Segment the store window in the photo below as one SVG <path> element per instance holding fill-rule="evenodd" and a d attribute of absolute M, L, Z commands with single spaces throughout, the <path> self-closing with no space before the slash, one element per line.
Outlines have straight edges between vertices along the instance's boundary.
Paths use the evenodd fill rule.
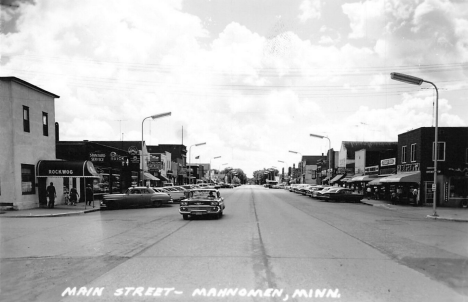
<path fill-rule="evenodd" d="M 402 150 L 401 161 L 402 163 L 406 163 L 406 152 L 407 146 L 402 146 Z"/>
<path fill-rule="evenodd" d="M 26 195 L 35 194 L 35 190 L 34 179 L 35 175 L 34 170 L 34 165 L 22 164 L 21 165 L 21 171 L 22 191 L 22 195 Z"/>
<path fill-rule="evenodd" d="M 452 198 L 467 198 L 468 196 L 468 179 L 465 177 L 452 177 L 450 180 L 450 193 L 449 197 Z"/>
<path fill-rule="evenodd" d="M 30 132 L 30 124 L 29 111 L 29 107 L 25 106 L 23 106 L 23 128 L 24 132 Z"/>
<path fill-rule="evenodd" d="M 411 144 L 411 148 L 410 152 L 411 150 L 410 156 L 411 162 L 415 162 L 416 160 L 416 144 Z"/>
<path fill-rule="evenodd" d="M 43 134 L 44 136 L 48 136 L 48 113 L 43 112 L 42 114 L 43 130 Z"/>
<path fill-rule="evenodd" d="M 446 143 L 444 142 L 438 142 L 438 154 L 437 161 L 445 161 L 445 155 Z M 432 160 L 434 160 L 435 148 L 435 142 L 433 142 L 432 147 Z"/>

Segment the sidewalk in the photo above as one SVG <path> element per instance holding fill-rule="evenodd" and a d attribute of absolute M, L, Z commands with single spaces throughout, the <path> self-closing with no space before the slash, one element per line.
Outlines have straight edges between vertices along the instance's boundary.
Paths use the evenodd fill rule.
<path fill-rule="evenodd" d="M 361 203 L 373 206 L 385 208 L 386 209 L 399 211 L 408 213 L 415 214 L 421 217 L 425 217 L 431 219 L 445 220 L 461 222 L 468 222 L 468 208 L 459 208 L 437 207 L 436 210 L 438 216 L 436 217 L 433 216 L 434 212 L 432 206 L 422 206 L 416 207 L 409 205 L 393 205 L 388 201 L 370 199 L 364 198 L 366 199 L 361 200 Z"/>
<path fill-rule="evenodd" d="M 45 208 L 37 208 L 21 210 L 4 210 L 0 211 L 0 218 L 26 218 L 49 217 L 60 217 L 67 216 L 80 215 L 91 212 L 100 211 L 100 200 L 95 200 L 93 209 L 93 205 L 89 206 L 87 205 L 85 210 L 85 206 L 84 202 L 77 203 L 76 206 L 60 204 L 55 206 L 53 209 Z"/>

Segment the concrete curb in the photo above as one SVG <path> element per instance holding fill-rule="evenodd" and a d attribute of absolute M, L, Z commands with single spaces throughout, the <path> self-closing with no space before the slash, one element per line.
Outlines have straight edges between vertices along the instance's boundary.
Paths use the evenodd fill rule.
<path fill-rule="evenodd" d="M 83 215 L 87 213 L 93 212 L 100 211 L 100 209 L 92 209 L 88 210 L 78 211 L 73 212 L 63 213 L 51 214 L 31 215 L 26 215 L 8 216 L 4 216 L 0 215 L 0 218 L 32 218 L 51 217 L 59 217 L 72 216 Z"/>
<path fill-rule="evenodd" d="M 453 221 L 456 222 L 468 222 L 468 219 L 456 218 L 451 218 L 438 216 L 428 215 L 427 214 L 426 218 L 437 220 Z"/>

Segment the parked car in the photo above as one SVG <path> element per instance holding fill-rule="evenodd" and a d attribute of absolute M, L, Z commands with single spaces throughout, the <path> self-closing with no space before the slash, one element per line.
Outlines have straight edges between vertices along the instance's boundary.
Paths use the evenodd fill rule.
<path fill-rule="evenodd" d="M 182 188 L 178 187 L 171 187 L 167 186 L 169 187 L 157 188 L 152 188 L 156 191 L 160 191 L 168 193 L 170 195 L 174 202 L 177 201 L 181 201 L 179 200 L 185 199 L 185 194 L 186 190 Z"/>
<path fill-rule="evenodd" d="M 312 196 L 314 192 L 315 191 L 319 191 L 323 189 L 324 188 L 329 187 L 330 186 L 322 185 L 315 185 L 313 186 L 312 186 L 308 189 L 306 194 L 307 196 L 312 197 Z"/>
<path fill-rule="evenodd" d="M 137 206 L 148 206 L 159 207 L 163 204 L 168 204 L 173 203 L 172 198 L 167 193 L 157 192 L 154 189 L 146 187 L 129 187 L 124 194 L 110 194 L 104 195 L 101 204 L 101 208 L 120 208 Z"/>
<path fill-rule="evenodd" d="M 322 194 L 321 199 L 328 201 L 336 201 L 351 202 L 355 203 L 361 201 L 364 197 L 364 195 L 355 193 L 350 189 L 346 188 L 334 188 Z"/>
<path fill-rule="evenodd" d="M 205 215 L 214 217 L 218 219 L 223 216 L 223 212 L 225 208 L 224 200 L 219 191 L 215 189 L 195 189 L 187 192 L 186 199 L 182 200 L 180 203 L 179 213 L 182 215 L 184 220 L 190 219 L 188 217 L 199 216 L 203 216 Z"/>
<path fill-rule="evenodd" d="M 327 192 L 327 191 L 338 187 L 334 187 L 330 186 L 331 187 L 326 187 L 319 189 L 315 191 L 314 190 L 311 197 L 315 198 L 320 199 L 320 198 L 322 194 Z"/>

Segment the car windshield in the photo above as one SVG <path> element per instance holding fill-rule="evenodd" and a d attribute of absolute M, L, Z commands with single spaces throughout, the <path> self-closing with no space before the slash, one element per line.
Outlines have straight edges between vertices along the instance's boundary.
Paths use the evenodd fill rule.
<path fill-rule="evenodd" d="M 191 198 L 196 199 L 202 199 L 211 198 L 215 198 L 217 195 L 215 191 L 205 190 L 195 190 L 191 192 Z"/>

